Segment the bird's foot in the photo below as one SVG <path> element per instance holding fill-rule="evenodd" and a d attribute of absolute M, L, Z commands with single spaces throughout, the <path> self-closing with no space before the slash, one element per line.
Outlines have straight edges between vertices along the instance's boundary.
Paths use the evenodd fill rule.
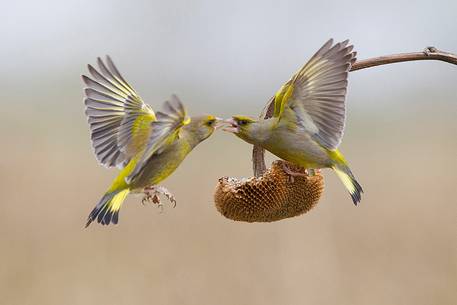
<path fill-rule="evenodd" d="M 289 177 L 290 182 L 293 183 L 294 181 L 294 177 L 298 176 L 305 177 L 310 177 L 320 173 L 321 170 L 320 169 L 316 169 L 308 168 L 310 169 L 305 169 L 305 173 L 300 172 L 296 172 L 290 169 L 286 163 L 284 163 L 283 162 L 282 167 L 284 171 Z"/>
<path fill-rule="evenodd" d="M 308 175 L 308 169 L 307 171 L 306 169 L 307 173 L 305 173 L 295 172 L 288 167 L 287 164 L 283 163 L 282 166 L 282 167 L 284 171 L 289 177 L 289 181 L 292 183 L 294 183 L 294 177 L 300 176 L 303 177 L 307 177 Z"/>
<path fill-rule="evenodd" d="M 170 202 L 173 206 L 173 208 L 175 208 L 177 203 L 175 198 L 173 194 L 166 188 L 161 186 L 157 186 L 156 189 L 156 191 L 165 196 Z"/>
<path fill-rule="evenodd" d="M 163 205 L 160 199 L 160 195 L 163 195 L 172 203 L 173 207 L 176 207 L 176 200 L 174 196 L 169 190 L 164 187 L 160 186 L 152 186 L 144 188 L 144 193 L 145 195 L 142 200 L 143 205 L 147 202 L 152 202 L 153 204 L 157 204 L 159 208 L 163 211 Z"/>
<path fill-rule="evenodd" d="M 312 168 L 306 170 L 307 174 L 309 177 L 314 176 L 317 174 L 320 174 L 321 170 L 317 168 L 311 169 Z"/>
<path fill-rule="evenodd" d="M 159 194 L 160 193 L 157 193 L 154 187 L 148 187 L 144 189 L 144 193 L 145 195 L 142 200 L 142 204 L 144 205 L 148 202 L 149 203 L 157 204 L 157 207 L 161 210 L 159 211 L 163 212 L 163 205 L 160 199 Z"/>

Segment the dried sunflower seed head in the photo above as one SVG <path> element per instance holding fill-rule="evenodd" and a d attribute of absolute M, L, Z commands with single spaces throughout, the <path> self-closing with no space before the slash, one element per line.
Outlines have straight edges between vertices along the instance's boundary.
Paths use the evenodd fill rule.
<path fill-rule="evenodd" d="M 323 176 L 319 173 L 313 176 L 295 176 L 292 182 L 289 175 L 283 170 L 283 163 L 295 172 L 306 173 L 305 169 L 284 161 L 278 160 L 273 163 L 271 168 L 258 178 L 253 177 L 248 179 L 239 180 L 231 177 L 226 177 L 220 178 L 215 192 L 214 198 L 217 210 L 224 216 L 232 220 L 250 222 L 271 222 L 300 215 L 307 212 L 317 204 L 320 198 L 324 188 L 324 181 Z"/>

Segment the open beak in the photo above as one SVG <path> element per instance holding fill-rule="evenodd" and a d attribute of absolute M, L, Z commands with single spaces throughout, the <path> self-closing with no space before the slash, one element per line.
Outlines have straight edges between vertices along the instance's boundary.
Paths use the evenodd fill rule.
<path fill-rule="evenodd" d="M 239 132 L 239 128 L 237 122 L 232 118 L 222 121 L 229 126 L 226 127 L 222 130 L 233 133 L 237 133 Z"/>
<path fill-rule="evenodd" d="M 215 120 L 216 120 L 215 123 L 214 127 L 216 130 L 221 127 L 225 125 L 225 123 L 223 119 L 223 118 L 216 117 Z"/>

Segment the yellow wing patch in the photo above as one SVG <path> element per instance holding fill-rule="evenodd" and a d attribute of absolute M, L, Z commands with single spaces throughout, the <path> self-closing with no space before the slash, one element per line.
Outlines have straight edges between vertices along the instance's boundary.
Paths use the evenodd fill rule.
<path fill-rule="evenodd" d="M 182 123 L 183 127 L 185 125 L 187 125 L 191 122 L 191 118 L 189 117 L 188 117 L 184 119 Z"/>
<path fill-rule="evenodd" d="M 185 125 L 189 124 L 191 120 L 187 115 L 186 111 L 182 103 L 177 96 L 172 95 L 169 101 L 164 102 L 164 111 L 157 112 L 156 117 L 157 119 L 150 124 L 151 128 L 144 151 L 141 153 L 141 157 L 133 170 L 126 178 L 127 183 L 130 183 L 138 175 L 149 159 L 153 154 L 162 152 L 161 151 L 175 140 L 181 128 Z"/>
<path fill-rule="evenodd" d="M 282 86 L 281 89 L 276 93 L 275 98 L 275 102 L 274 117 L 280 117 L 284 110 L 286 104 L 290 98 L 293 94 L 295 88 L 293 82 L 289 82 Z"/>
<path fill-rule="evenodd" d="M 120 133 L 118 138 L 119 142 L 123 144 L 122 146 L 122 150 L 127 156 L 132 157 L 144 150 L 147 144 L 151 131 L 151 123 L 157 119 L 153 113 L 146 113 L 144 112 L 136 114 L 134 118 L 126 118 L 125 123 L 121 127 Z"/>
<path fill-rule="evenodd" d="M 353 46 L 348 44 L 348 40 L 334 44 L 332 40 L 328 40 L 312 57 L 275 95 L 274 116 L 279 118 L 286 117 L 291 120 L 299 122 L 303 130 L 313 135 L 318 142 L 327 149 L 334 149 L 338 147 L 342 139 L 345 123 L 346 110 L 345 102 L 348 80 L 348 73 L 356 59 L 356 52 L 352 52 Z"/>

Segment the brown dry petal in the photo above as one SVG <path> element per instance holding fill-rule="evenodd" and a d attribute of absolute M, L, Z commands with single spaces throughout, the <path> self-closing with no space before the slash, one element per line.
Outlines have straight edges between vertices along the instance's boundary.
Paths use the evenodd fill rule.
<path fill-rule="evenodd" d="M 224 216 L 232 220 L 250 222 L 271 222 L 300 215 L 307 212 L 317 204 L 320 198 L 324 188 L 324 181 L 323 176 L 319 173 L 313 176 L 295 176 L 292 183 L 289 175 L 283 171 L 283 164 L 286 164 L 294 172 L 306 173 L 304 169 L 295 165 L 284 161 L 278 160 L 273 163 L 271 168 L 258 178 L 253 177 L 248 179 L 240 180 L 235 178 L 227 177 L 220 178 L 215 193 L 214 198 L 217 210 Z"/>

